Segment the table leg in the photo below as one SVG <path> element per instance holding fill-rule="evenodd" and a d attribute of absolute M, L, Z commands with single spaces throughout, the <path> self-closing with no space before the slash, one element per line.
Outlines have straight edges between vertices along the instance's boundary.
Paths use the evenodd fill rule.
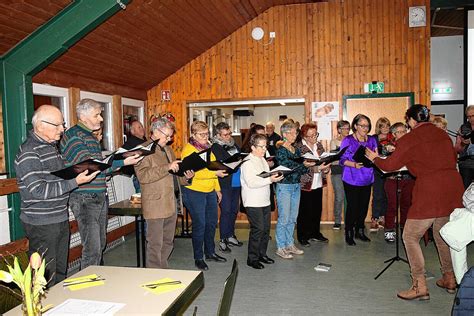
<path fill-rule="evenodd" d="M 146 267 L 146 239 L 145 226 L 145 222 L 146 222 L 142 215 L 141 218 L 141 243 L 142 251 L 141 249 L 142 259 L 142 267 Z"/>
<path fill-rule="evenodd" d="M 137 215 L 135 217 L 135 224 L 136 242 L 136 249 L 137 263 L 137 267 L 139 267 L 141 266 L 140 261 L 140 217 L 141 216 Z"/>

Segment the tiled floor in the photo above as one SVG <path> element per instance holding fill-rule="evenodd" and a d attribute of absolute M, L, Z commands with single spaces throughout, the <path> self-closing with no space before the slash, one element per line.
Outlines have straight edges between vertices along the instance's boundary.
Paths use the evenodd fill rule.
<path fill-rule="evenodd" d="M 222 291 L 224 282 L 231 269 L 232 261 L 235 257 L 239 264 L 239 273 L 231 311 L 231 315 L 426 315 L 449 315 L 454 297 L 436 286 L 436 279 L 441 275 L 436 251 L 433 243 L 422 247 L 425 255 L 427 272 L 431 298 L 429 301 L 404 301 L 396 298 L 396 291 L 410 287 L 410 278 L 408 265 L 400 261 L 393 264 L 377 281 L 373 278 L 387 265 L 383 262 L 395 255 L 395 245 L 386 243 L 383 239 L 383 231 L 369 234 L 373 241 L 369 243 L 357 242 L 357 246 L 351 248 L 345 244 L 343 231 L 333 231 L 331 225 L 323 225 L 322 231 L 331 241 L 327 244 L 313 242 L 309 248 L 303 248 L 306 253 L 291 260 L 276 259 L 274 254 L 275 248 L 274 240 L 270 241 L 268 252 L 269 256 L 275 258 L 276 263 L 261 270 L 252 269 L 246 265 L 248 230 L 239 228 L 237 235 L 244 243 L 244 247 L 232 248 L 232 253 L 224 256 L 228 259 L 227 263 L 209 263 L 210 270 L 205 272 L 205 287 L 186 311 L 186 315 L 191 315 L 195 306 L 198 306 L 198 315 L 215 315 Z M 170 259 L 171 269 L 194 269 L 191 239 L 176 239 L 174 251 Z M 130 236 L 125 243 L 106 254 L 105 265 L 135 265 L 135 247 L 134 236 Z M 329 272 L 315 272 L 314 267 L 320 262 L 329 263 L 333 265 Z M 471 266 L 474 262 L 474 255 L 470 257 Z M 406 258 L 402 248 L 401 256 Z"/>

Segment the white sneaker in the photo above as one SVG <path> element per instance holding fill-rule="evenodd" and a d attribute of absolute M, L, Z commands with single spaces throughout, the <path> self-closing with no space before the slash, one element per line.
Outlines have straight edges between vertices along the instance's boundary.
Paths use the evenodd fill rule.
<path fill-rule="evenodd" d="M 287 246 L 286 251 L 291 254 L 300 255 L 304 254 L 304 251 L 300 249 L 299 249 L 294 245 L 292 245 L 288 247 Z"/>
<path fill-rule="evenodd" d="M 287 252 L 286 249 L 282 248 L 278 248 L 276 252 L 276 256 L 277 255 L 284 259 L 291 259 L 294 257 L 290 254 L 292 253 Z"/>
<path fill-rule="evenodd" d="M 396 238 L 396 232 L 390 231 L 384 233 L 384 237 L 385 241 L 391 243 L 391 242 L 395 242 Z"/>

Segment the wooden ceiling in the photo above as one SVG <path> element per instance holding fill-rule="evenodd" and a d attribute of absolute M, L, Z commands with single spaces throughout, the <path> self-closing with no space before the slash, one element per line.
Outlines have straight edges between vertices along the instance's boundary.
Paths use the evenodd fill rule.
<path fill-rule="evenodd" d="M 146 91 L 156 85 L 184 65 L 268 9 L 273 6 L 303 3 L 320 2 L 324 0 L 132 0 L 126 9 L 116 14 L 82 39 L 67 52 L 33 78 L 34 82 L 46 83 L 64 86 L 74 86 L 85 90 L 122 95 L 142 99 L 146 99 Z M 72 0 L 0 0 L 0 56 L 6 52 L 55 15 L 69 4 Z M 436 12 L 435 24 L 458 27 L 464 12 L 451 9 Z M 431 32 L 436 36 L 452 35 L 460 30 L 450 28 L 434 27 Z"/>

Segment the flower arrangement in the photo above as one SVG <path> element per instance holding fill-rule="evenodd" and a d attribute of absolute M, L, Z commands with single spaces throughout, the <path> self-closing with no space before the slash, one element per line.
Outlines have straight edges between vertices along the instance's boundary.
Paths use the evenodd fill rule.
<path fill-rule="evenodd" d="M 23 273 L 22 273 L 17 257 L 14 258 L 13 268 L 11 265 L 7 264 L 8 272 L 0 270 L 0 281 L 7 283 L 15 283 L 20 289 L 22 293 L 22 299 L 23 303 L 22 307 L 24 315 L 32 316 L 41 315 L 42 311 L 41 299 L 44 295 L 44 289 L 46 286 L 47 282 L 44 276 L 45 268 L 45 260 L 36 252 L 30 256 L 29 264 Z"/>

